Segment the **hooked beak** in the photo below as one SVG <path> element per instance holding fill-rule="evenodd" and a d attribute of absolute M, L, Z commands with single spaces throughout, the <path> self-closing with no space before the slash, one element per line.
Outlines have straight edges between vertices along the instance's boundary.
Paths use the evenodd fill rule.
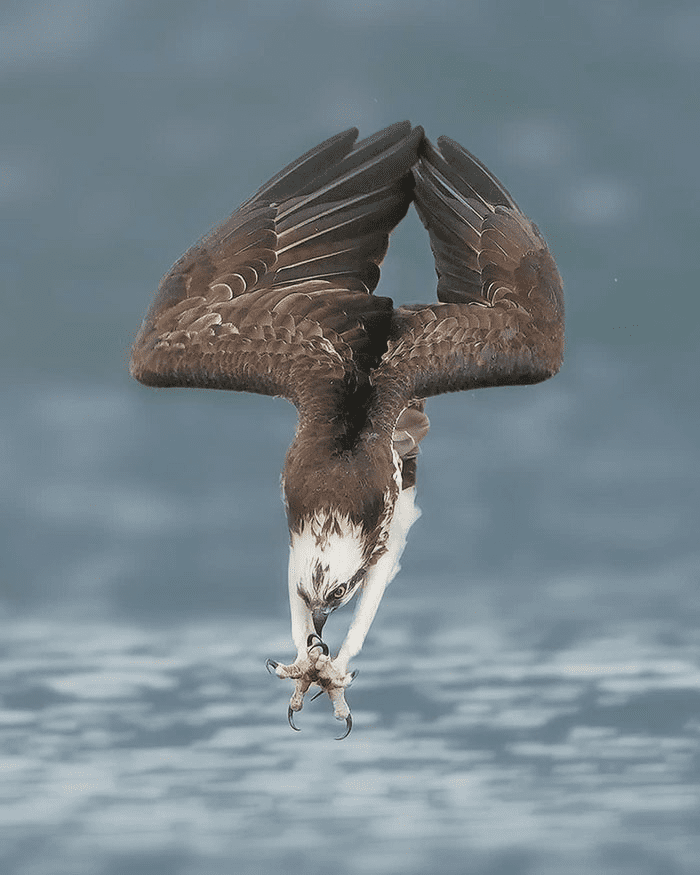
<path fill-rule="evenodd" d="M 316 608 L 312 610 L 312 622 L 317 635 L 320 637 L 329 613 L 329 610 L 325 608 Z"/>

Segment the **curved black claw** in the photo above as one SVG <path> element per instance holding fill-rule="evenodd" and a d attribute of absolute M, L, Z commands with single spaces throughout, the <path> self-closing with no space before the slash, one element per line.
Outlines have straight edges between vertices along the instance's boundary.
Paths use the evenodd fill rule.
<path fill-rule="evenodd" d="M 350 681 L 347 686 L 349 687 L 352 683 L 359 673 L 359 669 L 351 671 L 350 677 Z M 324 689 L 320 689 L 309 701 L 312 702 L 320 696 L 326 691 Z"/>
<path fill-rule="evenodd" d="M 291 728 L 296 731 L 301 731 L 295 724 L 293 718 L 294 712 L 291 706 L 289 706 L 288 711 L 288 721 Z"/>
<path fill-rule="evenodd" d="M 336 740 L 342 740 L 346 738 L 351 732 L 353 723 L 351 713 L 346 718 L 346 730 L 342 736 L 336 737 Z"/>
<path fill-rule="evenodd" d="M 320 647 L 322 651 L 323 655 L 329 655 L 329 649 L 325 642 L 321 639 L 319 635 L 315 634 L 310 634 L 307 639 L 307 649 L 310 650 L 316 647 Z M 314 639 L 318 639 L 315 643 L 311 644 Z"/>
<path fill-rule="evenodd" d="M 269 674 L 273 674 L 278 665 L 280 664 L 269 658 L 268 658 L 265 664 L 267 670 Z"/>

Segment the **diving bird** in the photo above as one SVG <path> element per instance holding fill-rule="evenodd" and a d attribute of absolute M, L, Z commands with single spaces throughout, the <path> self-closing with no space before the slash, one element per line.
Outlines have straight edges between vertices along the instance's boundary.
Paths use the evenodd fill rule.
<path fill-rule="evenodd" d="M 288 583 L 295 660 L 287 665 L 268 659 L 268 670 L 295 683 L 287 714 L 291 727 L 312 684 L 330 697 L 336 718 L 345 722 L 344 739 L 353 725 L 344 692 L 355 675 L 348 662 L 360 651 L 387 586 L 397 572 L 410 527 L 420 514 L 415 504 L 416 456 L 430 425 L 424 410 L 425 398 L 445 392 L 543 381 L 558 372 L 563 356 L 564 314 L 561 278 L 543 237 L 489 170 L 455 141 L 441 136 L 433 146 L 421 129 L 402 121 L 358 142 L 355 127 L 326 140 L 278 173 L 217 228 L 186 252 L 164 277 L 134 343 L 131 374 L 149 387 L 198 387 L 253 392 L 287 398 L 298 408 L 298 429 L 285 460 L 282 485 L 290 536 Z M 428 232 L 437 272 L 437 303 L 396 307 L 390 298 L 373 295 L 390 234 L 412 203 Z M 335 657 L 321 636 L 328 615 L 357 596 L 359 600 L 346 636 Z"/>

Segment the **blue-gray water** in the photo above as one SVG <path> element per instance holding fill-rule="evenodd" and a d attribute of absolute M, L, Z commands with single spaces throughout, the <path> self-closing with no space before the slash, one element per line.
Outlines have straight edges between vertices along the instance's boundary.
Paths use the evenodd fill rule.
<path fill-rule="evenodd" d="M 695 3 L 401 0 L 231 3 L 18 0 L 0 9 L 2 272 L 0 465 L 3 538 L 0 573 L 0 871 L 13 875 L 394 874 L 556 875 L 690 875 L 700 868 L 700 676 L 698 506 L 698 306 L 700 14 Z M 129 344 L 161 274 L 184 249 L 290 159 L 341 128 L 357 123 L 364 135 L 403 117 L 460 140 L 496 172 L 547 236 L 566 281 L 568 345 L 564 371 L 548 384 L 435 399 L 418 474 L 422 514 L 363 651 L 353 664 L 361 673 L 349 693 L 356 729 L 340 744 L 327 700 L 306 704 L 294 734 L 286 724 L 287 684 L 265 674 L 264 659 L 291 657 L 286 596 L 286 536 L 277 478 L 294 426 L 294 410 L 282 401 L 220 393 L 146 390 L 125 375 Z M 429 246 L 414 215 L 393 237 L 379 290 L 400 300 L 424 300 L 435 293 Z M 330 643 L 338 643 L 348 612 L 329 621 Z"/>

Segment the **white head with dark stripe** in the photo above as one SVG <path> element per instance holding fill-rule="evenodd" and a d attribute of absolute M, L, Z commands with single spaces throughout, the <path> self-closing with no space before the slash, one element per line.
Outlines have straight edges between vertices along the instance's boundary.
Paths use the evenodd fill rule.
<path fill-rule="evenodd" d="M 302 522 L 298 531 L 292 530 L 289 566 L 289 584 L 311 612 L 315 631 L 320 636 L 326 620 L 330 613 L 348 602 L 362 587 L 367 572 L 376 552 L 376 540 L 367 535 L 362 525 L 353 523 L 348 517 L 321 512 Z"/>

